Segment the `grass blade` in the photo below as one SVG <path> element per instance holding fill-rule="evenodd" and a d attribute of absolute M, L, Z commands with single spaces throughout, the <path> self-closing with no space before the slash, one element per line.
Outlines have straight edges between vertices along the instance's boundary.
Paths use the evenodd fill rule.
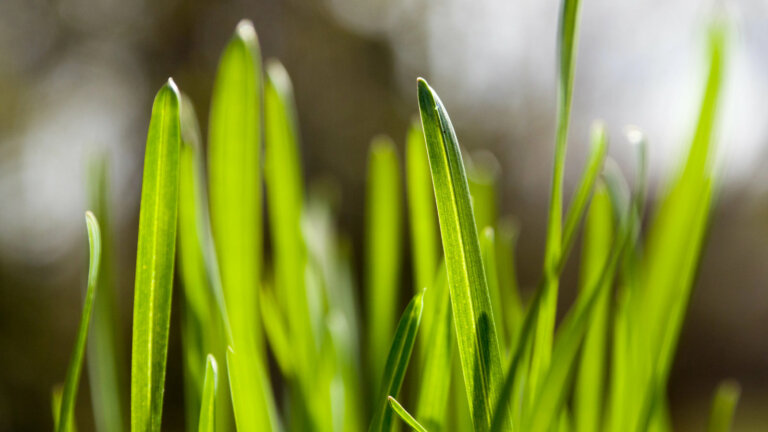
<path fill-rule="evenodd" d="M 729 432 L 731 429 L 731 425 L 734 412 L 740 396 L 741 391 L 740 387 L 737 383 L 730 381 L 725 381 L 719 385 L 714 396 L 711 409 L 709 421 L 707 428 L 707 432 Z"/>
<path fill-rule="evenodd" d="M 414 430 L 417 432 L 427 432 L 427 429 L 422 426 L 411 414 L 407 412 L 397 400 L 393 397 L 389 395 L 388 399 L 390 406 L 395 413 L 407 424 Z"/>
<path fill-rule="evenodd" d="M 135 284 L 131 386 L 131 427 L 133 431 L 160 431 L 170 319 L 178 203 L 180 137 L 179 92 L 171 79 L 161 88 L 154 101 L 146 146 L 139 225 L 139 232 Z"/>
<path fill-rule="evenodd" d="M 373 140 L 369 156 L 368 180 L 366 199 L 366 275 L 368 331 L 367 350 L 369 369 L 374 394 L 378 394 L 376 378 L 380 376 L 384 368 L 388 344 L 392 339 L 394 329 L 400 282 L 399 278 L 401 251 L 401 186 L 397 156 L 394 145 L 391 140 L 385 137 L 378 137 Z"/>
<path fill-rule="evenodd" d="M 467 161 L 467 174 L 470 193 L 472 200 L 472 206 L 476 222 L 478 232 L 482 232 L 487 227 L 491 227 L 495 229 L 498 217 L 498 212 L 497 185 L 500 169 L 499 162 L 493 154 L 487 151 L 480 151 L 471 154 Z"/>
<path fill-rule="evenodd" d="M 218 384 L 218 368 L 217 363 L 213 355 L 209 354 L 207 357 L 204 377 L 203 382 L 198 432 L 214 432 L 215 428 L 215 402 Z"/>
<path fill-rule="evenodd" d="M 419 327 L 423 308 L 423 293 L 415 295 L 403 313 L 396 330 L 390 347 L 381 381 L 379 394 L 375 400 L 375 407 L 373 419 L 369 427 L 369 432 L 390 432 L 392 425 L 392 412 L 388 407 L 388 397 L 398 395 L 401 386 L 406 372 Z"/>
<path fill-rule="evenodd" d="M 60 412 L 56 420 L 58 432 L 71 432 L 74 424 L 74 411 L 85 349 L 94 298 L 96 293 L 101 257 L 101 236 L 98 223 L 94 215 L 89 211 L 85 215 L 88 234 L 90 254 L 88 280 L 83 309 L 75 344 L 67 371 L 63 389 L 61 393 Z"/>
<path fill-rule="evenodd" d="M 552 341 L 556 314 L 558 285 L 558 269 L 561 264 L 562 240 L 563 181 L 570 114 L 572 87 L 576 48 L 576 35 L 579 0 L 562 0 L 561 13 L 559 21 L 558 50 L 557 120 L 553 175 L 551 189 L 548 227 L 544 263 L 544 291 L 541 310 L 538 315 L 530 374 L 531 387 L 535 392 L 546 373 L 551 355 Z"/>
<path fill-rule="evenodd" d="M 508 348 L 507 344 L 508 339 L 505 333 L 506 328 L 504 322 L 500 287 L 499 280 L 499 271 L 497 263 L 497 248 L 495 232 L 493 226 L 486 226 L 481 233 L 480 241 L 480 245 L 482 256 L 487 278 L 487 282 L 491 300 L 494 321 L 498 336 L 500 340 L 500 345 L 502 352 L 506 355 Z"/>
<path fill-rule="evenodd" d="M 422 78 L 418 80 L 418 99 L 433 181 L 444 249 L 454 321 L 467 396 L 470 403 L 470 411 L 476 431 L 484 431 L 490 427 L 493 408 L 503 380 L 498 339 L 494 323 L 490 297 L 482 262 L 477 231 L 473 214 L 466 175 L 456 136 L 445 108 L 437 95 Z"/>
<path fill-rule="evenodd" d="M 524 318 L 523 304 L 520 296 L 517 275 L 515 252 L 515 247 L 519 230 L 517 223 L 509 218 L 502 218 L 498 223 L 497 248 L 496 252 L 497 256 L 499 289 L 501 294 L 501 303 L 504 309 L 503 317 L 506 333 L 508 347 L 514 347 Z"/>
<path fill-rule="evenodd" d="M 90 341 L 87 345 L 87 362 L 92 404 L 96 431 L 104 432 L 110 431 L 121 432 L 125 427 L 123 411 L 123 361 L 122 338 L 118 326 L 121 320 L 116 298 L 116 279 L 112 240 L 108 167 L 106 157 L 101 157 L 93 161 L 89 181 L 89 200 L 94 213 L 100 222 L 102 246 L 102 254 L 98 280 L 99 294 L 94 301 L 90 331 Z"/>

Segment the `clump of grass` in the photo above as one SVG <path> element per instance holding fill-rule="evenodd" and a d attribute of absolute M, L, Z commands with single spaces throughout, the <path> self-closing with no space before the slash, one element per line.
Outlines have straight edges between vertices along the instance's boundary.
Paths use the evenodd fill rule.
<path fill-rule="evenodd" d="M 671 429 L 666 387 L 714 199 L 713 131 L 724 57 L 724 33 L 718 26 L 711 31 L 708 79 L 696 131 L 684 165 L 663 190 L 645 236 L 639 224 L 645 210 L 646 178 L 645 140 L 635 129 L 630 137 L 637 149 L 637 170 L 630 182 L 606 156 L 608 140 L 603 124 L 595 123 L 590 156 L 569 207 L 564 211 L 563 179 L 576 51 L 578 0 L 564 0 L 560 19 L 557 130 L 545 258 L 541 283 L 526 302 L 516 283 L 514 243 L 518 228 L 509 216 L 499 217 L 496 190 L 499 171 L 486 154 L 466 163 L 445 105 L 423 78 L 418 80 L 417 91 L 421 125 L 413 124 L 406 136 L 407 198 L 403 199 L 396 143 L 385 136 L 374 139 L 370 155 L 366 214 L 364 300 L 357 300 L 348 242 L 333 224 L 333 199 L 317 187 L 304 191 L 296 113 L 289 75 L 276 59 L 263 66 L 255 31 L 248 21 L 239 23 L 221 58 L 210 109 L 207 166 L 193 103 L 170 80 L 156 96 L 147 140 L 140 215 L 133 326 L 130 427 L 134 431 L 160 431 L 175 261 L 180 269 L 183 357 L 187 430 L 243 430 L 391 431 L 402 421 L 415 431 L 473 430 L 480 431 L 638 431 Z M 99 237 L 94 215 L 87 214 L 92 250 L 86 301 L 75 350 L 63 390 L 54 394 L 54 415 L 59 431 L 74 430 L 73 409 L 99 267 Z M 100 430 L 123 429 L 119 373 L 103 374 L 91 367 L 94 394 L 110 398 L 94 405 Z M 559 279 L 584 219 L 579 295 L 558 327 L 555 322 Z M 399 314 L 399 272 L 402 262 L 400 209 L 404 202 L 408 207 L 414 279 L 411 303 Z M 708 430 L 727 431 L 739 393 L 735 384 L 724 384 L 716 394 Z M 104 362 L 117 369 L 114 339 L 106 333 L 91 340 L 96 349 L 88 362 Z M 263 257 L 262 214 L 268 219 L 273 255 Z M 267 208 L 262 209 L 262 148 Z M 277 374 L 268 375 L 268 358 L 275 359 Z M 110 313 L 96 309 L 95 315 L 102 325 Z M 111 308 L 111 301 L 96 303 L 96 308 Z M 103 174 L 94 181 L 96 188 L 105 182 Z M 415 408 L 412 415 L 398 399 Z"/>

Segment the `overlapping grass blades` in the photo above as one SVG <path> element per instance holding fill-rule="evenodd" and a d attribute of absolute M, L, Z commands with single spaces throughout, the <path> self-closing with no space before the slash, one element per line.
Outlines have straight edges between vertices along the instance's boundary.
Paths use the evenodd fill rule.
<path fill-rule="evenodd" d="M 418 97 L 423 129 L 428 152 L 442 236 L 455 329 L 466 390 L 475 429 L 481 431 L 489 429 L 491 422 L 493 406 L 498 396 L 503 379 L 499 345 L 493 318 L 491 302 L 482 261 L 477 231 L 471 205 L 467 179 L 457 139 L 453 127 L 440 99 L 423 79 L 418 80 Z"/>
<path fill-rule="evenodd" d="M 178 201 L 180 138 L 180 97 L 174 81 L 170 80 L 161 88 L 154 101 L 146 146 L 139 223 L 139 233 L 135 283 L 131 378 L 131 430 L 136 431 L 159 431 L 161 422 L 171 308 L 171 300 L 174 266 Z"/>
<path fill-rule="evenodd" d="M 218 367 L 215 359 L 210 353 L 207 357 L 201 395 L 201 402 L 198 432 L 214 432 L 216 423 L 215 420 L 215 403 L 218 385 Z"/>
<path fill-rule="evenodd" d="M 407 424 L 416 432 L 427 432 L 427 429 L 423 426 L 393 397 L 389 395 L 388 399 L 391 409 Z"/>
<path fill-rule="evenodd" d="M 63 387 L 59 396 L 55 392 L 53 400 L 54 413 L 58 410 L 58 415 L 54 415 L 54 420 L 56 432 L 74 432 L 74 410 L 85 351 L 94 300 L 96 294 L 99 275 L 102 243 L 98 221 L 90 211 L 85 214 L 89 244 L 89 264 L 87 288 L 80 322 L 74 348 L 72 353 Z"/>

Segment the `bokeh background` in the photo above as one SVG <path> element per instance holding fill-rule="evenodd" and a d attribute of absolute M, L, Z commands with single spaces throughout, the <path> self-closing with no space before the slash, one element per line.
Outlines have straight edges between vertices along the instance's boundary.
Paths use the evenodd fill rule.
<path fill-rule="evenodd" d="M 521 283 L 529 293 L 540 275 L 554 135 L 556 0 L 263 0 L 241 1 L 1 0 L 0 5 L 0 431 L 50 430 L 50 388 L 63 380 L 78 321 L 86 267 L 87 241 L 84 222 L 88 160 L 104 155 L 109 159 L 119 278 L 120 323 L 129 342 L 142 155 L 152 97 L 169 75 L 193 98 L 204 124 L 218 56 L 240 18 L 254 21 L 265 57 L 280 58 L 294 80 L 307 181 L 333 181 L 340 191 L 339 224 L 359 252 L 367 151 L 371 136 L 385 132 L 401 143 L 408 123 L 417 110 L 415 77 L 425 76 L 446 102 L 464 148 L 490 150 L 499 158 L 502 213 L 516 216 L 522 228 L 518 251 Z M 639 126 L 649 135 L 652 191 L 676 165 L 691 136 L 704 78 L 707 23 L 726 18 L 730 29 L 728 64 L 719 135 L 721 190 L 672 377 L 670 392 L 674 424 L 681 430 L 702 430 L 712 390 L 721 378 L 736 378 L 744 389 L 736 417 L 736 430 L 768 430 L 768 369 L 768 173 L 768 3 L 764 0 L 703 1 L 699 0 L 582 0 L 579 48 L 566 181 L 570 191 L 586 157 L 589 126 L 596 117 L 605 120 L 612 138 L 610 155 L 630 171 L 632 156 L 622 132 L 627 123 Z M 178 311 L 174 311 L 163 429 L 183 429 Z M 78 419 L 82 430 L 91 430 L 88 385 L 81 385 Z M 573 282 L 564 283 L 563 307 L 573 298 Z M 575 264 L 566 270 L 566 280 L 575 280 Z"/>

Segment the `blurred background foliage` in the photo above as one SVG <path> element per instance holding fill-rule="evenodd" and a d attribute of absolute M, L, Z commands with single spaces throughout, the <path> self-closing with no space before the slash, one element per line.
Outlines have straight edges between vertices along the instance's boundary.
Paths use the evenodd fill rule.
<path fill-rule="evenodd" d="M 402 162 L 406 127 L 417 110 L 415 77 L 426 76 L 448 105 L 462 144 L 471 150 L 489 149 L 498 158 L 503 214 L 513 214 L 520 223 L 519 272 L 524 294 L 537 283 L 541 266 L 554 127 L 556 0 L 438 0 L 265 0 L 237 1 L 1 0 L 0 9 L 0 431 L 47 430 L 50 387 L 62 378 L 75 334 L 86 270 L 87 240 L 82 225 L 89 160 L 105 155 L 109 162 L 122 331 L 129 337 L 143 146 L 154 92 L 169 75 L 190 95 L 202 117 L 203 134 L 217 59 L 235 24 L 243 17 L 255 21 L 265 58 L 277 57 L 285 64 L 294 82 L 306 179 L 332 186 L 338 197 L 339 227 L 352 239 L 357 263 L 361 263 L 366 160 L 370 138 L 383 132 L 396 140 Z M 588 127 L 594 118 L 604 118 L 613 141 L 609 153 L 631 173 L 630 153 L 622 132 L 627 124 L 637 124 L 648 134 L 652 184 L 674 166 L 692 128 L 704 73 L 705 25 L 714 16 L 728 17 L 731 47 L 720 131 L 722 186 L 672 377 L 670 394 L 675 424 L 682 430 L 702 429 L 712 389 L 723 376 L 740 380 L 744 392 L 736 417 L 736 430 L 766 430 L 768 394 L 768 339 L 763 335 L 768 315 L 768 175 L 768 121 L 768 4 L 764 0 L 619 2 L 606 0 L 583 1 L 566 187 L 571 191 L 588 149 Z M 163 429 L 181 431 L 183 422 L 182 367 L 169 367 Z M 169 365 L 180 366 L 178 301 L 174 305 Z M 576 279 L 575 262 L 566 269 L 561 303 L 572 301 Z M 79 423 L 90 431 L 90 404 L 80 403 Z M 402 299 L 409 293 L 409 261 L 403 256 Z M 89 397 L 86 385 L 80 398 Z"/>

